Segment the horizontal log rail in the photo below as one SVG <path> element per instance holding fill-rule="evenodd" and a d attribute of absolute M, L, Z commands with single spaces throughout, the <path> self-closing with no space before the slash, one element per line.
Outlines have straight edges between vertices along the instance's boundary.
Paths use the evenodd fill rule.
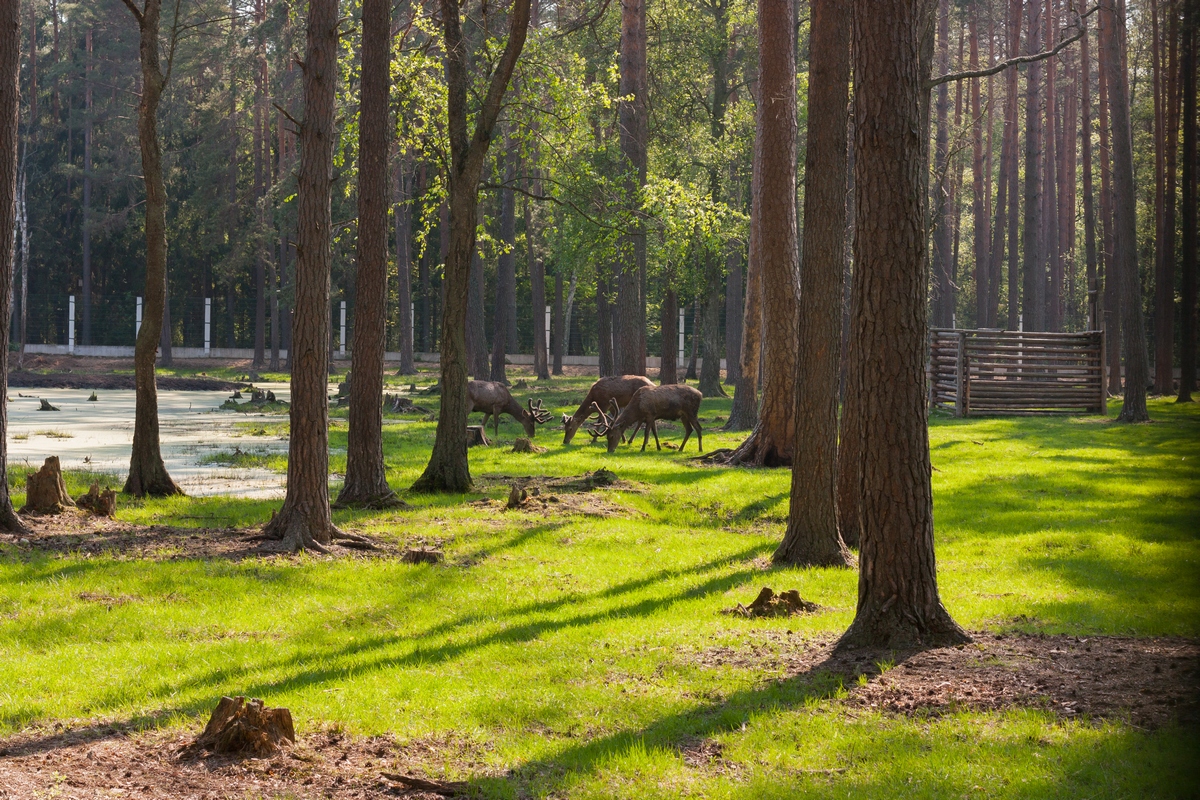
<path fill-rule="evenodd" d="M 927 369 L 929 406 L 948 408 L 957 416 L 976 414 L 1010 414 L 1019 415 L 1062 412 L 1106 413 L 1106 395 L 1104 339 L 1101 331 L 1069 333 L 946 329 L 931 329 Z"/>

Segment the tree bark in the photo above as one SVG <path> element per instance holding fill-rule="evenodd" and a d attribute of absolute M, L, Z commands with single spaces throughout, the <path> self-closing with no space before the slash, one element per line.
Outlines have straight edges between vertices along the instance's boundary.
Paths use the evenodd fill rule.
<path fill-rule="evenodd" d="M 925 227 L 925 190 L 928 161 L 929 92 L 924 86 L 930 75 L 934 5 L 928 0 L 856 0 L 854 15 L 854 67 L 856 102 L 856 265 L 862 280 L 855 280 L 859 308 L 871 311 L 854 317 L 852 336 L 862 350 L 854 366 L 863 385 L 885 385 L 888 390 L 866 392 L 860 415 L 862 522 L 858 603 L 855 620 L 840 640 L 840 646 L 881 648 L 962 643 L 969 640 L 941 604 L 937 590 L 924 369 L 927 262 Z"/>
<path fill-rule="evenodd" d="M 139 24 L 140 40 L 139 49 L 142 74 L 142 93 L 138 111 L 138 132 L 146 196 L 145 207 L 146 279 L 143 322 L 135 345 L 135 424 L 130 469 L 123 491 L 134 496 L 183 494 L 167 472 L 161 456 L 155 375 L 155 356 L 159 345 L 166 298 L 166 200 L 159 140 L 157 134 L 157 111 L 164 84 L 164 76 L 160 68 L 158 41 L 161 0 L 145 0 L 144 9 L 139 10 L 132 0 L 124 0 Z"/>
<path fill-rule="evenodd" d="M 799 289 L 796 199 L 796 140 L 797 134 L 794 6 L 792 0 L 762 0 L 759 11 L 760 93 L 758 120 L 761 173 L 759 180 L 762 265 L 763 351 L 763 394 L 757 425 L 749 437 L 730 456 L 729 463 L 762 466 L 791 466 L 795 436 L 795 383 L 798 343 L 795 338 L 798 327 L 797 306 Z"/>
<path fill-rule="evenodd" d="M 1096 302 L 1089 302 L 1089 309 L 1097 309 L 1099 287 L 1097 267 L 1096 220 L 1094 203 L 1091 104 L 1091 62 L 1089 50 L 1089 34 L 1086 27 L 1088 22 L 1083 20 L 1084 29 L 1080 44 L 1081 104 L 1081 123 L 1082 193 L 1084 216 L 1084 232 L 1086 280 L 1089 299 L 1094 298 Z M 1089 328 L 1098 331 L 1101 327 L 1101 319 L 1091 319 Z"/>
<path fill-rule="evenodd" d="M 466 337 L 471 374 L 478 380 L 490 380 L 490 348 L 486 341 L 484 299 L 486 292 L 486 277 L 481 253 L 476 245 L 471 256 L 468 281 L 468 315 Z M 477 210 L 477 225 L 483 222 L 483 212 L 481 206 Z"/>
<path fill-rule="evenodd" d="M 400 365 L 397 374 L 404 375 L 415 374 L 413 331 L 411 234 L 412 236 L 412 175 L 406 170 L 407 162 L 403 157 L 397 169 L 397 186 L 395 210 L 398 293 L 399 312 L 398 316 Z"/>
<path fill-rule="evenodd" d="M 720 311 L 722 303 L 722 284 L 721 261 L 718 255 L 710 251 L 705 252 L 705 294 L 702 348 L 703 354 L 698 387 L 704 397 L 723 397 L 727 396 L 721 386 L 720 365 L 721 352 L 720 319 Z"/>
<path fill-rule="evenodd" d="M 989 226 L 990 218 L 985 209 L 986 203 L 984 157 L 983 114 L 980 79 L 972 79 L 970 85 L 970 110 L 972 121 L 972 214 L 974 223 L 975 299 L 976 327 L 986 327 L 990 325 L 988 303 L 990 293 L 991 263 L 991 253 L 988 246 L 991 239 Z M 979 69 L 979 27 L 978 23 L 979 5 L 972 5 L 969 18 L 969 69 Z"/>
<path fill-rule="evenodd" d="M 1044 330 L 1061 331 L 1062 267 L 1059 239 L 1057 184 L 1056 178 L 1059 156 L 1056 146 L 1057 116 L 1057 93 L 1054 58 L 1046 59 L 1044 130 L 1044 156 L 1042 160 L 1043 175 L 1042 250 L 1045 256 L 1049 279 L 1045 290 L 1044 317 Z M 1055 44 L 1055 27 L 1054 0 L 1045 0 L 1044 22 L 1045 46 L 1050 47 Z"/>
<path fill-rule="evenodd" d="M 1021 310 L 1024 330 L 1039 331 L 1044 329 L 1045 288 L 1046 280 L 1042 246 L 1043 242 L 1042 189 L 1042 134 L 1040 88 L 1042 67 L 1041 62 L 1034 62 L 1027 67 L 1026 88 L 1026 120 L 1023 249 L 1023 277 Z M 1041 51 L 1040 1 L 1034 0 L 1027 7 L 1027 53 L 1033 54 Z"/>
<path fill-rule="evenodd" d="M 1114 225 L 1112 183 L 1112 154 L 1110 146 L 1108 68 L 1105 48 L 1100 44 L 1098 34 L 1098 78 L 1099 136 L 1101 183 L 1101 218 L 1103 230 L 1101 261 L 1104 281 L 1102 325 L 1105 331 L 1105 348 L 1108 358 L 1108 393 L 1115 396 L 1121 392 L 1121 327 L 1119 281 L 1114 270 L 1114 244 L 1113 231 Z"/>
<path fill-rule="evenodd" d="M 557 375 L 563 375 L 563 356 L 565 352 L 564 297 L 563 279 L 560 272 L 556 272 L 554 279 L 554 299 L 552 317 L 552 349 L 553 353 L 552 374 Z"/>
<path fill-rule="evenodd" d="M 628 214 L 627 232 L 621 237 L 617 273 L 617 310 L 614 340 L 614 364 L 617 374 L 644 375 L 644 345 L 645 299 L 642 295 L 646 262 L 646 245 L 640 210 L 641 191 L 646 182 L 648 137 L 646 0 L 622 0 L 622 10 L 619 67 L 620 71 L 618 114 L 619 144 L 626 174 L 624 184 Z"/>
<path fill-rule="evenodd" d="M 537 380 L 546 380 L 550 379 L 548 344 L 546 339 L 545 314 L 546 301 L 545 292 L 545 270 L 543 261 L 537 249 L 537 236 L 531 199 L 527 196 L 524 203 L 524 218 L 526 237 L 526 248 L 529 270 L 534 323 L 533 328 L 534 369 Z M 532 176 L 530 191 L 535 196 L 541 196 L 541 184 L 536 167 L 531 166 Z"/>
<path fill-rule="evenodd" d="M 500 189 L 499 242 L 501 247 L 508 248 L 497 258 L 497 281 L 491 362 L 490 380 L 507 384 L 506 367 L 505 363 L 507 350 L 515 348 L 515 196 L 512 189 Z M 499 154 L 500 169 L 505 185 L 516 179 L 516 149 L 509 142 L 504 151 Z"/>
<path fill-rule="evenodd" d="M 743 331 L 741 352 L 740 379 L 736 386 L 729 417 L 723 429 L 727 431 L 753 430 L 758 422 L 758 392 L 762 331 L 762 251 L 761 186 L 762 169 L 761 158 L 761 134 L 756 125 L 751 186 L 750 230 L 747 261 L 747 276 L 742 324 Z"/>
<path fill-rule="evenodd" d="M 743 284 L 742 253 L 731 247 L 726 258 L 727 271 L 725 297 L 726 324 L 725 335 L 726 370 L 725 383 L 736 387 L 740 379 L 741 349 L 743 332 L 742 317 L 744 300 L 743 293 Z"/>
<path fill-rule="evenodd" d="M 788 526 L 783 540 L 773 555 L 773 562 L 809 566 L 849 566 L 853 559 L 839 535 L 836 502 L 839 379 L 841 339 L 848 109 L 850 70 L 850 0 L 812 0 L 808 101 L 809 120 L 805 171 L 804 234 L 800 284 L 798 341 L 805 343 L 799 351 L 795 384 L 795 439 Z"/>
<path fill-rule="evenodd" d="M 82 335 L 81 340 L 84 347 L 92 344 L 91 330 L 92 326 L 92 275 L 90 213 L 91 207 L 93 160 L 92 146 L 93 130 L 92 114 L 93 100 L 92 72 L 93 42 L 93 32 L 90 26 L 85 33 L 85 104 L 83 126 L 84 149 L 83 158 L 81 227 L 82 231 Z"/>
<path fill-rule="evenodd" d="M 387 217 L 388 97 L 390 81 L 390 0 L 363 0 L 359 120 L 358 219 L 354 345 L 352 352 L 346 479 L 336 501 L 339 506 L 366 506 L 374 508 L 395 502 L 395 494 L 388 486 L 382 446 L 382 422 L 383 378 L 386 343 L 387 251 Z"/>
<path fill-rule="evenodd" d="M 17 1 L 0 4 L 0 208 L 4 213 L 0 220 L 0 264 L 8 265 L 13 263 L 15 231 L 15 201 L 17 185 L 17 154 L 18 150 L 20 90 L 19 81 L 21 42 L 20 5 Z M 27 534 L 29 530 L 14 510 L 11 499 L 7 469 L 8 398 L 6 381 L 0 381 L 0 528 L 11 533 Z M 11 316 L 13 283 L 9 280 L 0 280 L 0 319 L 9 320 Z M 0 374 L 7 376 L 8 372 L 10 325 L 0 325 Z"/>
<path fill-rule="evenodd" d="M 661 312 L 661 345 L 660 368 L 658 377 L 660 385 L 677 384 L 678 358 L 677 344 L 678 334 L 678 302 L 675 290 L 670 285 L 671 276 L 667 276 L 668 285 L 664 288 Z"/>
<path fill-rule="evenodd" d="M 1010 141 L 1010 154 L 1007 176 L 1008 194 L 1008 277 L 1007 330 L 1017 330 L 1020 323 L 1020 295 L 1018 229 L 1019 225 L 1018 204 L 1019 139 L 1018 126 L 1019 102 L 1018 70 L 1009 68 L 1007 77 L 1005 136 Z M 1009 0 L 1008 39 L 1010 57 L 1015 57 L 1019 53 L 1022 9 L 1020 0 Z"/>
<path fill-rule="evenodd" d="M 429 464 L 412 488 L 417 491 L 463 493 L 472 486 L 467 456 L 467 372 L 465 342 L 469 263 L 475 245 L 478 186 L 504 94 L 525 41 L 530 14 L 530 0 L 515 0 L 509 11 L 509 31 L 505 47 L 492 72 L 486 95 L 476 116 L 474 135 L 468 135 L 467 95 L 470 61 L 462 32 L 459 7 L 455 0 L 441 0 L 440 6 L 445 39 L 450 159 L 448 166 L 451 240 L 445 267 L 445 301 L 443 310 L 440 367 L 441 402 L 435 441 Z"/>
<path fill-rule="evenodd" d="M 1155 387 L 1158 394 L 1169 395 L 1174 391 L 1173 368 L 1175 301 L 1176 229 L 1176 179 L 1180 101 L 1178 74 L 1178 11 L 1173 0 L 1167 0 L 1169 20 L 1167 26 L 1168 51 L 1166 61 L 1166 73 L 1164 105 L 1164 176 L 1163 231 L 1160 247 L 1163 254 L 1156 275 L 1155 314 L 1155 334 L 1156 346 Z"/>
<path fill-rule="evenodd" d="M 1197 279 L 1197 99 L 1196 94 L 1197 40 L 1200 35 L 1200 10 L 1193 4 L 1185 4 L 1185 14 L 1180 62 L 1182 90 L 1182 125 L 1183 133 L 1181 187 L 1182 273 L 1180 350 L 1181 378 L 1177 402 L 1191 402 L 1196 386 Z"/>
<path fill-rule="evenodd" d="M 951 327 L 955 307 L 951 255 L 951 239 L 952 235 L 951 212 L 952 199 L 949 178 L 949 84 L 942 83 L 937 86 L 934 179 L 935 214 L 933 224 L 933 325 L 944 328 Z M 937 31 L 937 66 L 939 74 L 949 74 L 949 0 L 939 0 Z"/>
<path fill-rule="evenodd" d="M 264 527 L 263 536 L 278 541 L 279 549 L 292 552 L 304 549 L 324 551 L 337 532 L 332 523 L 328 486 L 328 410 L 327 389 L 331 319 L 329 314 L 332 222 L 330 207 L 333 169 L 335 94 L 337 74 L 338 11 L 337 0 L 309 0 L 305 58 L 303 68 L 304 118 L 300 128 L 300 162 L 297 185 L 298 225 L 294 312 L 292 329 L 290 430 L 286 495 L 281 509 Z"/>
<path fill-rule="evenodd" d="M 603 377 L 615 374 L 614 357 L 614 349 L 611 305 L 609 299 L 608 283 L 604 274 L 607 270 L 607 266 L 602 263 L 597 265 L 598 272 L 596 288 L 597 324 L 599 364 L 599 375 Z"/>
<path fill-rule="evenodd" d="M 685 380 L 698 380 L 699 344 L 703 335 L 703 325 L 701 315 L 701 305 L 697 297 L 692 306 L 693 323 L 689 361 L 685 373 Z"/>
<path fill-rule="evenodd" d="M 1113 264 L 1120 288 L 1122 327 L 1125 333 L 1124 342 L 1125 382 L 1124 401 L 1118 420 L 1126 422 L 1141 422 L 1149 419 L 1146 403 L 1148 372 L 1146 343 L 1136 253 L 1136 205 L 1128 91 L 1123 68 L 1124 16 L 1118 11 L 1117 0 L 1101 0 L 1101 48 L 1105 51 L 1112 127 L 1113 189 L 1114 199 L 1114 243 Z"/>

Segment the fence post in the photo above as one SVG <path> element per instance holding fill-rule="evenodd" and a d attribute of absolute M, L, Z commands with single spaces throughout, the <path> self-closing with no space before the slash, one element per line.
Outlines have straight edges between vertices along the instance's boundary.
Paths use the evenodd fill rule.
<path fill-rule="evenodd" d="M 75 350 L 75 296 L 70 294 L 68 305 L 68 353 L 73 354 Z"/>
<path fill-rule="evenodd" d="M 140 333 L 140 329 L 142 324 L 143 310 L 143 298 L 139 295 L 136 299 L 135 337 L 135 343 L 137 337 Z"/>
<path fill-rule="evenodd" d="M 208 358 L 211 354 L 211 298 L 207 297 L 204 300 L 204 356 Z"/>
<path fill-rule="evenodd" d="M 964 369 L 965 363 L 965 333 L 960 332 L 957 341 L 956 366 L 956 384 L 955 417 L 964 417 L 965 407 L 964 402 L 966 377 Z"/>
<path fill-rule="evenodd" d="M 346 352 L 346 300 L 340 301 L 340 327 L 339 350 L 339 356 L 344 359 Z"/>

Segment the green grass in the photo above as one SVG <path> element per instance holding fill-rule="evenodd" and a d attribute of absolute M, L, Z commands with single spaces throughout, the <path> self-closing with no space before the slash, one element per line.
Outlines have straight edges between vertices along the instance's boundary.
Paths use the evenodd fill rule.
<path fill-rule="evenodd" d="M 405 496 L 411 510 L 335 512 L 337 524 L 404 543 L 437 543 L 447 552 L 446 564 L 412 566 L 385 559 L 144 562 L 97 557 L 30 557 L 0 544 L 0 732 L 51 720 L 86 717 L 195 728 L 220 694 L 251 694 L 291 708 L 301 732 L 333 722 L 357 734 L 392 732 L 401 739 L 454 736 L 473 752 L 469 764 L 448 755 L 433 771 L 475 780 L 486 796 L 783 798 L 788 797 L 1195 797 L 1197 730 L 1170 728 L 1147 734 L 1121 722 L 1061 721 L 1039 710 L 901 718 L 848 710 L 838 699 L 846 690 L 823 674 L 786 679 L 767 666 L 707 666 L 698 656 L 711 647 L 763 646 L 765 631 L 828 636 L 844 629 L 853 616 L 857 577 L 853 571 L 766 569 L 787 514 L 787 472 L 699 467 L 675 451 L 624 447 L 610 456 L 583 432 L 566 448 L 555 423 L 538 434 L 543 454 L 508 453 L 521 427 L 506 420 L 494 447 L 469 451 L 478 491 L 463 497 Z M 931 429 L 940 588 L 947 608 L 968 629 L 1196 637 L 1199 632 L 1200 408 L 1152 402 L 1153 425 L 1124 426 L 1093 418 L 933 419 Z M 632 485 L 600 492 L 617 516 L 545 515 L 468 504 L 508 494 L 502 476 L 582 474 L 604 466 Z M 137 501 L 121 496 L 117 516 L 125 521 L 198 527 L 249 526 L 266 521 L 278 502 L 208 498 Z M 410 415 L 387 415 L 384 446 L 393 487 L 406 490 L 426 463 L 435 425 Z M 766 586 L 796 589 L 829 610 L 804 618 L 747 620 L 719 614 Z M 722 744 L 728 775 L 686 765 L 678 749 L 708 737 Z M 705 449 L 733 445 L 742 435 L 716 432 L 730 401 L 704 401 Z M 530 386 L 556 413 L 579 399 L 585 380 Z M 343 472 L 346 430 L 343 409 L 331 424 L 332 473 Z M 79 598 L 84 591 L 133 599 L 111 607 Z M 96 476 L 67 476 L 73 493 Z M 679 428 L 663 430 L 663 442 L 679 443 Z"/>

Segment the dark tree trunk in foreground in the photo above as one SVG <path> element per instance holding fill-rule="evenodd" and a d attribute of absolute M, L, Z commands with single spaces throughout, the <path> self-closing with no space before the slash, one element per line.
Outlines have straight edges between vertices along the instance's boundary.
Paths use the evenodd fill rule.
<path fill-rule="evenodd" d="M 1193 3 L 1185 7 L 1185 22 L 1183 30 L 1181 60 L 1183 141 L 1181 181 L 1182 275 L 1182 300 L 1180 353 L 1181 375 L 1178 402 L 1191 402 L 1196 388 L 1197 280 L 1197 181 L 1197 132 L 1196 59 L 1197 41 L 1200 36 L 1200 11 Z"/>
<path fill-rule="evenodd" d="M 794 7 L 789 0 L 764 0 L 760 3 L 758 28 L 760 59 L 759 87 L 761 94 L 757 121 L 761 166 L 759 182 L 763 327 L 763 393 L 757 425 L 749 437 L 730 455 L 729 463 L 762 466 L 791 466 L 795 434 L 795 369 L 797 354 L 798 249 L 796 212 L 796 139 L 797 135 Z"/>
<path fill-rule="evenodd" d="M 862 384 L 881 388 L 864 394 L 859 423 L 861 442 L 861 542 L 858 604 L 855 619 L 840 641 L 841 646 L 882 648 L 959 643 L 969 640 L 942 605 L 937 591 L 924 368 L 927 262 L 925 227 L 925 192 L 928 151 L 929 92 L 934 4 L 928 0 L 854 0 L 854 57 L 856 132 L 856 267 L 862 279 L 854 281 L 858 308 L 872 311 L 854 316 L 851 337 L 861 349 L 853 366 Z"/>
<path fill-rule="evenodd" d="M 1148 375 L 1147 352 L 1136 252 L 1136 198 L 1134 182 L 1129 102 L 1121 54 L 1125 21 L 1117 6 L 1117 0 L 1101 0 L 1101 30 L 1100 45 L 1106 55 L 1112 134 L 1114 251 L 1112 261 L 1119 288 L 1124 345 L 1125 378 L 1124 401 L 1118 420 L 1126 422 L 1148 421 L 1146 394 Z"/>
<path fill-rule="evenodd" d="M 401 375 L 415 375 L 413 337 L 411 233 L 412 223 L 412 176 L 405 169 L 404 161 L 398 170 L 397 191 L 395 210 L 395 230 L 398 276 L 398 296 L 399 312 L 398 316 L 400 364 L 397 373 Z"/>
<path fill-rule="evenodd" d="M 448 166 L 451 240 L 445 267 L 445 303 L 443 308 L 440 359 L 441 401 L 434 448 L 424 474 L 412 485 L 415 491 L 466 493 L 472 486 L 467 455 L 467 371 L 465 341 L 469 264 L 475 245 L 478 186 L 502 100 L 525 40 L 530 12 L 530 0 L 515 0 L 509 12 L 509 33 L 505 47 L 496 65 L 476 120 L 473 136 L 468 134 L 467 91 L 470 80 L 468 47 L 463 37 L 459 8 L 453 0 L 440 0 L 445 39 L 450 158 Z"/>
<path fill-rule="evenodd" d="M 291 360 L 291 381 L 290 431 L 286 496 L 282 508 L 264 527 L 264 538 L 280 540 L 279 548 L 288 552 L 307 548 L 323 552 L 337 531 L 332 524 L 328 487 L 328 402 L 326 392 L 329 362 L 330 318 L 331 217 L 330 202 L 333 173 L 335 86 L 337 75 L 338 8 L 336 0 L 309 0 L 305 62 L 303 68 L 304 116 L 300 131 L 300 163 L 297 186 L 298 222 Z"/>
<path fill-rule="evenodd" d="M 797 361 L 795 418 L 796 432 L 787 533 L 772 557 L 775 562 L 811 566 L 848 566 L 853 560 L 839 534 L 836 504 L 839 381 L 842 313 L 848 106 L 850 71 L 850 0 L 814 0 L 811 5 L 811 37 L 808 105 L 810 122 L 806 152 L 803 255 L 800 273 L 799 341 L 804 343 Z"/>
<path fill-rule="evenodd" d="M 161 336 L 166 296 L 166 200 L 159 141 L 157 137 L 157 110 L 165 80 L 160 65 L 158 46 L 161 0 L 145 0 L 144 10 L 139 10 L 132 0 L 124 0 L 138 22 L 140 33 L 140 57 L 142 72 L 142 93 L 138 111 L 138 130 L 146 196 L 145 207 L 146 277 L 143 321 L 135 345 L 135 381 L 136 391 L 135 424 L 130 469 L 123 491 L 136 496 L 152 495 L 161 496 L 182 493 L 168 474 L 161 457 L 155 374 L 155 359 Z"/>
<path fill-rule="evenodd" d="M 362 25 L 359 136 L 357 269 L 354 342 L 351 360 L 352 374 L 345 483 L 337 499 L 338 505 L 365 505 L 377 508 L 396 499 L 387 482 L 382 443 L 382 402 L 386 328 L 387 266 L 387 211 L 388 101 L 390 58 L 390 0 L 363 0 Z"/>
<path fill-rule="evenodd" d="M 659 379 L 659 383 L 664 385 L 677 383 L 678 359 L 678 302 L 675 290 L 669 287 L 664 289 L 661 311 L 661 347 Z M 668 284 L 672 278 L 667 277 Z"/>
<path fill-rule="evenodd" d="M 940 83 L 936 89 L 936 143 L 933 193 L 936 207 L 933 220 L 933 325 L 944 328 L 951 327 L 955 304 L 953 284 L 951 251 L 952 243 L 952 199 L 950 185 L 949 152 L 949 83 Z M 937 31 L 937 60 L 938 74 L 947 74 L 949 70 L 949 0 L 939 0 Z"/>
<path fill-rule="evenodd" d="M 21 30 L 19 15 L 20 4 L 15 0 L 0 3 L 0 208 L 4 213 L 0 217 L 0 264 L 8 265 L 13 262 L 15 235 L 15 200 L 16 196 Z M 0 529 L 13 533 L 27 533 L 28 529 L 17 515 L 11 502 L 7 469 L 7 380 L 0 383 Z M 9 280 L 0 280 L 0 319 L 9 320 L 11 315 L 13 282 Z M 8 375 L 10 325 L 0 325 L 0 375 Z"/>

